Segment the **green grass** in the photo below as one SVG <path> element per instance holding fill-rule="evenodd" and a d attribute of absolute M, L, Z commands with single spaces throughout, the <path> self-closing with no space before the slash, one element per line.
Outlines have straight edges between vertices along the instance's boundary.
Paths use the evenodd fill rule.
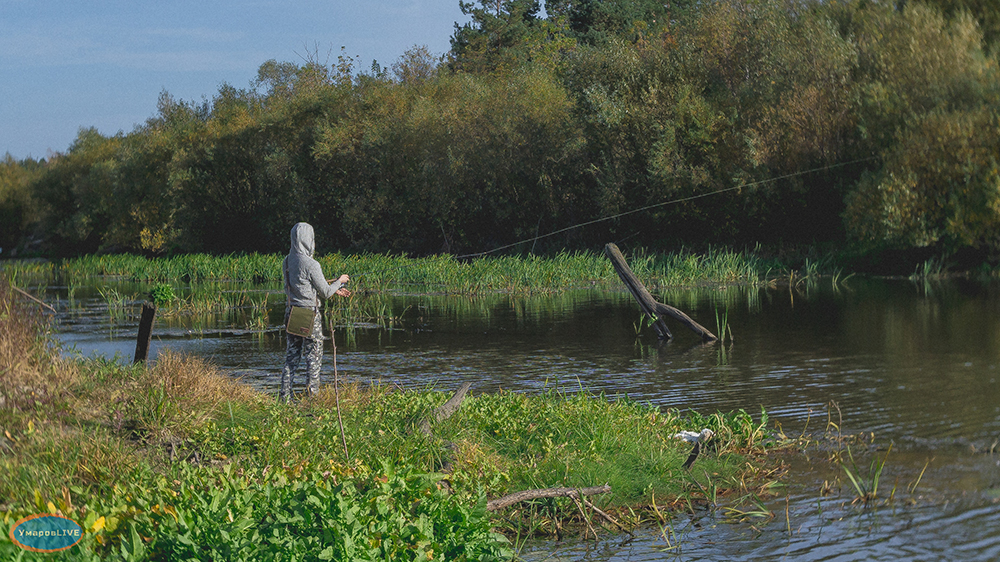
<path fill-rule="evenodd" d="M 728 307 L 720 314 L 719 308 L 715 310 L 715 315 L 718 338 L 720 343 L 725 343 L 728 331 L 730 341 L 732 341 L 732 336 L 731 327 L 728 321 Z"/>
<path fill-rule="evenodd" d="M 61 513 L 77 521 L 85 532 L 79 545 L 63 553 L 40 555 L 23 551 L 7 538 L 18 516 L 7 511 L 0 520 L 0 556 L 13 560 L 224 560 L 237 561 L 280 560 L 504 560 L 512 558 L 508 540 L 493 531 L 483 502 L 468 504 L 438 487 L 442 476 L 386 466 L 380 474 L 365 478 L 342 479 L 327 472 L 291 476 L 280 470 L 263 473 L 246 473 L 230 464 L 220 468 L 197 467 L 182 463 L 141 483 L 117 486 L 107 495 L 77 506 L 70 491 L 50 502 L 38 495 L 33 511 Z"/>
<path fill-rule="evenodd" d="M 932 257 L 916 266 L 914 272 L 909 278 L 912 280 L 923 280 L 939 278 L 947 274 L 948 270 L 947 264 L 944 258 Z"/>
<path fill-rule="evenodd" d="M 197 360 L 167 354 L 151 366 L 125 366 L 109 361 L 84 361 L 64 400 L 45 407 L 3 409 L 3 426 L 12 439 L 0 459 L 7 477 L 1 485 L 8 521 L 33 512 L 54 510 L 75 518 L 89 530 L 87 548 L 105 557 L 113 553 L 127 559 L 222 554 L 193 550 L 190 543 L 216 546 L 228 534 L 232 551 L 247 560 L 262 555 L 247 521 L 260 522 L 268 514 L 291 518 L 317 500 L 327 509 L 321 528 L 339 528 L 371 542 L 348 515 L 332 508 L 330 503 L 386 501 L 385 510 L 368 513 L 364 528 L 389 525 L 383 534 L 412 550 L 415 540 L 441 553 L 464 544 L 478 552 L 506 553 L 506 546 L 488 531 L 495 526 L 510 534 L 540 533 L 552 536 L 578 519 L 577 507 L 568 499 L 518 504 L 498 519 L 481 511 L 484 500 L 522 489 L 610 484 L 614 492 L 592 500 L 633 526 L 652 520 L 655 510 L 701 503 L 716 504 L 719 496 L 769 484 L 754 476 L 752 459 L 774 444 L 764 416 L 756 420 L 744 412 L 700 416 L 583 392 L 505 393 L 470 396 L 453 417 L 434 426 L 430 436 L 416 429 L 449 396 L 446 392 L 352 385 L 341 388 L 340 396 L 349 457 L 344 454 L 332 388 L 326 387 L 314 398 L 289 407 L 242 386 Z M 395 516 L 392 505 L 411 506 L 413 497 L 423 498 L 431 526 L 457 520 L 444 536 L 429 528 L 406 535 L 393 520 L 422 517 L 408 507 Z M 680 429 L 712 428 L 717 434 L 690 472 L 681 468 L 691 446 L 671 436 Z M 272 544 L 297 551 L 322 551 L 339 542 L 284 538 Z M 440 469 L 450 463 L 449 494 L 442 494 Z M 375 559 L 393 550 L 371 547 Z M 308 538 L 318 522 L 301 531 Z M 135 542 L 133 532 L 147 540 Z M 432 519 L 443 513 L 452 519 Z"/>
<path fill-rule="evenodd" d="M 150 505 L 170 506 L 206 518 L 216 488 L 196 484 L 207 479 L 252 490 L 247 510 L 265 512 L 260 495 L 293 493 L 264 491 L 281 474 L 281 486 L 351 484 L 364 490 L 397 472 L 425 482 L 420 493 L 437 494 L 438 473 L 446 463 L 452 467 L 444 510 L 471 510 L 462 517 L 470 517 L 481 501 L 523 489 L 610 484 L 613 492 L 594 501 L 610 512 L 618 511 L 632 527 L 650 519 L 657 504 L 678 507 L 695 503 L 716 503 L 718 496 L 768 484 L 753 476 L 751 458 L 774 444 L 764 415 L 757 421 L 744 412 L 700 416 L 583 392 L 568 394 L 550 391 L 537 395 L 505 393 L 470 396 L 455 416 L 434 426 L 430 436 L 416 429 L 449 396 L 446 392 L 352 385 L 341 388 L 341 403 L 349 457 L 344 454 L 332 388 L 325 387 L 317 397 L 289 407 L 239 385 L 200 361 L 168 354 L 151 367 L 125 366 L 109 361 L 83 361 L 70 395 L 50 408 L 4 409 L 4 428 L 11 433 L 11 447 L 0 458 L 8 478 L 0 486 L 8 502 L 1 510 L 18 515 L 46 509 L 50 500 L 65 515 L 57 500 L 80 507 L 81 525 L 94 525 L 91 513 L 117 518 L 119 525 L 104 531 L 94 549 L 131 548 L 124 520 L 146 532 L 170 521 L 149 516 Z M 578 519 L 576 507 L 569 499 L 519 504 L 489 523 L 513 535 L 528 532 L 550 534 Z M 717 434 L 690 472 L 681 468 L 691 445 L 672 437 L 678 430 L 712 428 Z M 172 502 L 162 494 L 185 492 L 192 479 L 202 495 Z"/>

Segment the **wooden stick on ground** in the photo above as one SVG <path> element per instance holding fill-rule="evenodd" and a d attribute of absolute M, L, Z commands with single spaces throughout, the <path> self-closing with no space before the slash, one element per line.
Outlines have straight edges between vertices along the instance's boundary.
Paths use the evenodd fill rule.
<path fill-rule="evenodd" d="M 598 540 L 598 535 L 586 513 L 580 501 L 579 495 L 572 495 L 571 498 L 573 500 L 581 514 L 582 517 L 586 523 L 589 531 L 593 533 L 595 541 Z M 583 539 L 586 540 L 586 532 L 585 530 Z"/>
<path fill-rule="evenodd" d="M 459 409 L 471 386 L 471 382 L 465 382 L 460 387 L 448 401 L 436 409 L 429 419 L 425 419 L 419 424 L 418 429 L 421 433 L 428 437 L 432 437 L 431 421 L 438 423 L 447 419 Z M 445 473 L 450 473 L 452 469 L 452 461 L 451 454 L 456 450 L 456 446 L 450 442 L 445 442 L 443 447 L 450 452 L 441 465 L 440 472 Z M 450 485 L 447 480 L 442 480 L 441 483 L 450 493 Z"/>
<path fill-rule="evenodd" d="M 614 525 L 624 532 L 631 535 L 633 533 L 627 529 L 605 512 L 590 502 L 585 498 L 581 498 L 581 501 L 588 507 L 600 515 L 606 520 Z"/>
<path fill-rule="evenodd" d="M 611 487 L 605 483 L 605 485 L 585 488 L 576 488 L 562 487 L 541 489 L 527 490 L 514 493 L 492 500 L 487 503 L 487 511 L 496 511 L 502 509 L 519 502 L 535 499 L 562 497 L 578 497 L 602 494 L 611 492 Z"/>
<path fill-rule="evenodd" d="M 471 382 L 464 382 L 461 386 L 447 402 L 435 410 L 433 417 L 434 423 L 438 423 L 448 418 L 457 411 L 468 392 L 471 387 Z M 425 420 L 420 423 L 419 430 L 426 435 L 431 435 L 431 424 L 430 420 Z"/>
<path fill-rule="evenodd" d="M 339 380 L 337 364 L 335 336 L 334 335 L 333 326 L 331 320 L 330 328 L 333 356 L 334 376 L 335 398 L 339 426 L 346 460 L 350 461 L 346 440 L 346 436 L 342 419 L 339 391 Z"/>

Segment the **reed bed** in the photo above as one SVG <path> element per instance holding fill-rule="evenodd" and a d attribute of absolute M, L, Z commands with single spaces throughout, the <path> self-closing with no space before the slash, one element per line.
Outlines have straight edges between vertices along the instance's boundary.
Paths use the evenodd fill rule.
<path fill-rule="evenodd" d="M 551 256 L 490 256 L 461 260 L 445 255 L 417 258 L 401 255 L 335 253 L 317 256 L 326 273 L 332 277 L 344 272 L 352 276 L 352 287 L 357 290 L 376 292 L 396 291 L 441 292 L 461 294 L 555 292 L 588 286 L 617 287 L 621 284 L 609 262 L 602 254 L 586 252 L 562 252 Z M 282 255 L 253 254 L 222 256 L 195 254 L 161 258 L 118 254 L 86 256 L 68 260 L 56 265 L 31 262 L 7 262 L 3 267 L 9 277 L 58 277 L 71 286 L 78 279 L 97 276 L 109 276 L 147 283 L 194 283 L 222 281 L 262 284 L 280 282 Z M 710 248 L 704 253 L 685 251 L 663 254 L 637 250 L 627 257 L 633 270 L 650 288 L 710 284 L 754 284 L 763 279 L 773 266 L 751 253 Z"/>
<path fill-rule="evenodd" d="M 216 281 L 220 280 L 259 282 L 280 278 L 282 256 L 275 255 L 253 254 L 214 256 L 203 254 L 189 254 L 165 258 L 150 258 L 129 254 L 104 254 L 85 256 L 64 261 L 54 270 L 68 279 L 96 276 L 115 276 L 137 281 L 152 282 L 181 281 L 185 282 Z"/>

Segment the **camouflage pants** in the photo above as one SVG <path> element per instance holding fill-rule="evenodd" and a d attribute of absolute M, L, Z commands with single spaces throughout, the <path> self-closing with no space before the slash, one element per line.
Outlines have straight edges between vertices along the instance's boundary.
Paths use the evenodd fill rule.
<path fill-rule="evenodd" d="M 311 337 L 307 338 L 286 333 L 286 353 L 285 362 L 281 376 L 281 387 L 279 395 L 279 402 L 289 402 L 292 396 L 293 378 L 301 360 L 304 359 L 304 367 L 307 377 L 307 393 L 311 395 L 317 393 L 319 387 L 320 369 L 323 352 L 323 338 L 321 324 L 321 313 L 316 313 Z M 286 309 L 285 322 L 287 322 L 290 309 Z"/>

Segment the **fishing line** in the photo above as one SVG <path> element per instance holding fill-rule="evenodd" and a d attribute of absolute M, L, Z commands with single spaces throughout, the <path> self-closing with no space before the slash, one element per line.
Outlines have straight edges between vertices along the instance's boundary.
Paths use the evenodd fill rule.
<path fill-rule="evenodd" d="M 482 252 L 453 256 L 453 259 L 466 259 L 484 256 L 505 250 L 526 243 L 553 236 L 575 229 L 637 213 L 669 205 L 682 203 L 742 189 L 766 184 L 790 178 L 877 159 L 877 157 L 873 156 L 796 172 L 722 189 L 658 203 L 579 223 L 541 235 L 538 235 Z M 413 264 L 409 266 L 398 266 L 393 269 L 403 269 L 420 265 Z M 353 277 L 360 277 L 371 273 L 369 272 L 350 275 Z"/>
<path fill-rule="evenodd" d="M 542 235 L 529 238 L 482 252 L 454 256 L 454 259 L 465 259 L 483 256 L 507 249 L 529 242 L 563 233 L 575 229 L 664 206 L 686 202 L 741 189 L 774 182 L 798 176 L 827 170 L 876 159 L 874 156 L 836 164 L 832 164 L 808 170 L 790 173 L 785 175 L 743 184 L 710 192 L 654 204 L 604 217 L 587 221 L 573 225 Z"/>

